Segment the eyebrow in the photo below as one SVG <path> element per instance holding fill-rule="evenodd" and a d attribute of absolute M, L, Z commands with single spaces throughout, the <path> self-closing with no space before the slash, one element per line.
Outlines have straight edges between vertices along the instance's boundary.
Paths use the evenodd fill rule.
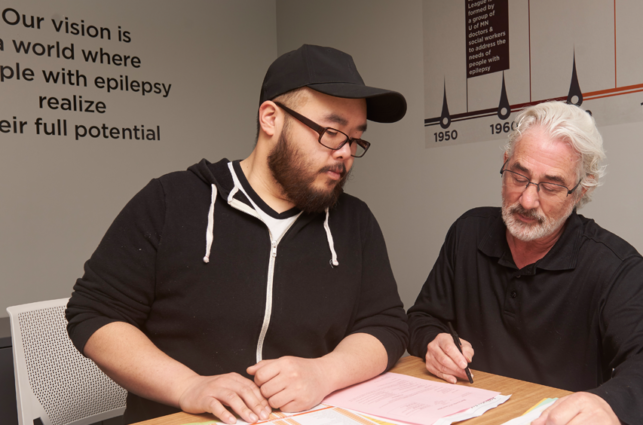
<path fill-rule="evenodd" d="M 545 175 L 544 178 L 549 181 L 556 182 L 564 186 L 568 183 L 561 177 L 556 175 Z M 530 173 L 530 171 L 521 164 L 519 162 L 515 162 L 512 166 L 512 168 L 516 169 L 525 173 Z"/>
<path fill-rule="evenodd" d="M 327 121 L 338 124 L 342 126 L 346 126 L 348 125 L 348 121 L 343 117 L 334 113 L 331 113 L 324 117 L 325 122 L 326 121 Z M 367 131 L 367 123 L 365 123 L 357 127 L 357 130 L 363 132 Z"/>

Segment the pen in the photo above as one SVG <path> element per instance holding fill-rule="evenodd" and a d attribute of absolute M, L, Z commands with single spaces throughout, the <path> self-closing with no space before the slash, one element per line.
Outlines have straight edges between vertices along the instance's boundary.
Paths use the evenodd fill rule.
<path fill-rule="evenodd" d="M 461 342 L 458 335 L 452 325 L 451 322 L 448 322 L 448 327 L 449 325 L 451 335 L 455 344 L 460 352 L 462 353 L 462 347 Z M 473 379 L 469 368 L 468 366 L 464 369 L 465 371 L 467 376 L 470 383 L 473 384 Z"/>

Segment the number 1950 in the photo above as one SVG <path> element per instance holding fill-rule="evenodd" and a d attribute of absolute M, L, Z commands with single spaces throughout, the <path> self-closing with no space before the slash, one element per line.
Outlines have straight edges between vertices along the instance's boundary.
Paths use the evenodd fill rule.
<path fill-rule="evenodd" d="M 457 131 L 456 130 L 452 130 L 452 131 L 448 132 L 450 131 L 438 132 L 434 133 L 435 141 L 435 142 L 439 142 L 453 140 L 457 139 L 458 135 Z"/>

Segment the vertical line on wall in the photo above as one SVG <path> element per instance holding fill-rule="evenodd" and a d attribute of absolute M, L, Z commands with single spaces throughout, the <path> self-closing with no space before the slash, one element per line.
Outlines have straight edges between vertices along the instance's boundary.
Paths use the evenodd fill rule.
<path fill-rule="evenodd" d="M 465 81 L 466 81 L 466 85 L 465 89 L 466 93 L 466 109 L 468 113 L 469 111 L 468 106 L 468 76 Z"/>
<path fill-rule="evenodd" d="M 614 0 L 614 58 L 615 78 L 615 88 L 617 88 L 618 87 L 617 82 L 617 40 L 616 35 L 617 37 L 616 28 L 616 0 Z"/>
<path fill-rule="evenodd" d="M 532 69 L 531 68 L 531 43 L 530 22 L 530 0 L 528 0 L 528 34 L 529 56 L 529 82 L 530 100 L 531 103 L 532 99 L 532 90 L 531 73 Z"/>

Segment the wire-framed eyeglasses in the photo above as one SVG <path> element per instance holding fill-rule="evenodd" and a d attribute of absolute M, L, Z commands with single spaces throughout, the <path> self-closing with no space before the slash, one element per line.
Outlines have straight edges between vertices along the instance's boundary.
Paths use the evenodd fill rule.
<path fill-rule="evenodd" d="M 351 138 L 346 134 L 339 130 L 329 127 L 323 127 L 302 115 L 298 113 L 278 102 L 273 102 L 290 115 L 319 134 L 318 142 L 323 146 L 332 150 L 339 150 L 348 142 L 353 157 L 358 158 L 363 157 L 370 146 L 369 142 L 362 139 Z"/>
<path fill-rule="evenodd" d="M 531 182 L 529 178 L 521 174 L 504 168 L 509 161 L 508 159 L 501 168 L 500 173 L 502 177 L 506 171 L 507 174 L 506 182 L 511 189 L 524 191 L 531 185 L 536 186 L 537 193 L 540 195 L 544 195 L 547 197 L 556 197 L 563 199 L 574 192 L 578 187 L 583 179 L 581 178 L 573 189 L 568 189 L 566 186 L 550 182 L 543 182 L 535 183 Z"/>

